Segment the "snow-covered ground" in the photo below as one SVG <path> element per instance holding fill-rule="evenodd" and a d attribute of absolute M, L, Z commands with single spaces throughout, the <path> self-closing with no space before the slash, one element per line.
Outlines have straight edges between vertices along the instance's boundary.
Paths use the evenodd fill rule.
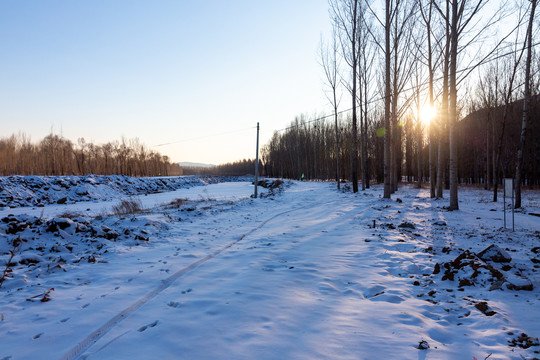
<path fill-rule="evenodd" d="M 476 189 L 460 188 L 460 211 L 449 212 L 444 209 L 449 200 L 430 200 L 428 190 L 403 187 L 389 200 L 382 199 L 379 185 L 358 194 L 337 192 L 333 183 L 293 182 L 276 194 L 257 199 L 249 199 L 253 189 L 249 182 L 229 182 L 147 195 L 102 197 L 114 200 L 0 210 L 0 272 L 9 260 L 12 266 L 0 290 L 0 359 L 62 358 L 115 359 L 181 358 L 186 359 L 486 359 L 531 359 L 539 357 L 540 303 L 540 218 L 528 213 L 540 213 L 540 193 L 531 191 L 524 194 L 525 211 L 515 214 L 515 232 L 503 229 L 502 203 L 490 203 L 491 193 Z M 135 214 L 115 215 L 113 207 L 125 199 L 141 204 L 144 210 Z M 480 253 L 490 245 L 497 245 L 494 252 Z"/>

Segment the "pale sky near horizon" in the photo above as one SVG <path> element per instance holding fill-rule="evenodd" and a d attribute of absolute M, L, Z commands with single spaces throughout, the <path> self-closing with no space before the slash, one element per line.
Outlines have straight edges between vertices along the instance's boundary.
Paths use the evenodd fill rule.
<path fill-rule="evenodd" d="M 261 148 L 276 130 L 286 127 L 298 114 L 331 111 L 323 91 L 322 72 L 317 55 L 321 34 L 330 31 L 327 0 L 283 0 L 261 1 L 248 0 L 208 1 L 167 0 L 149 1 L 118 0 L 110 1 L 30 1 L 0 2 L 0 116 L 2 127 L 1 138 L 21 131 L 37 142 L 52 131 L 75 142 L 81 137 L 98 144 L 125 138 L 138 138 L 147 146 L 169 156 L 174 161 L 187 161 L 219 164 L 255 156 L 256 123 L 261 122 Z M 165 143 L 175 144 L 153 147 Z"/>

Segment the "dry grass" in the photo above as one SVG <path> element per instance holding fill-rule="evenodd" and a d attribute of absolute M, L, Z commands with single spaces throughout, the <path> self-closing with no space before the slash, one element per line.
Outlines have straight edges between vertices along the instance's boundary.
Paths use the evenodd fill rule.
<path fill-rule="evenodd" d="M 0 279 L 0 288 L 1 288 L 4 282 L 8 277 L 10 273 L 12 270 L 12 266 L 16 265 L 12 262 L 12 261 L 15 255 L 15 254 L 17 247 L 21 244 L 20 235 L 18 238 L 13 241 L 13 249 L 9 251 L 10 257 L 6 263 L 5 268 Z"/>
<path fill-rule="evenodd" d="M 131 198 L 127 199 L 123 199 L 119 204 L 112 206 L 113 213 L 118 216 L 133 214 L 141 213 L 144 209 L 143 210 L 142 202 L 138 199 Z"/>
<path fill-rule="evenodd" d="M 188 201 L 188 199 L 184 198 L 178 198 L 165 205 L 164 207 L 168 209 L 178 209 L 182 207 L 183 206 L 185 206 Z"/>

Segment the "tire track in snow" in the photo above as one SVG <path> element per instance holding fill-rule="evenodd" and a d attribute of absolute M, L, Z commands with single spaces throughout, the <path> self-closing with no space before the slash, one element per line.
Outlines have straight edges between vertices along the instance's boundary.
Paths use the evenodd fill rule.
<path fill-rule="evenodd" d="M 235 240 L 210 254 L 186 267 L 179 270 L 167 278 L 156 288 L 130 306 L 119 313 L 99 328 L 93 332 L 75 346 L 60 359 L 62 360 L 70 360 L 79 358 L 83 353 L 105 335 L 114 327 L 131 314 L 152 299 L 169 287 L 181 276 L 218 255 L 236 244 L 245 238 L 261 228 L 269 222 L 279 217 L 288 213 L 304 209 L 314 205 L 310 204 L 308 205 L 288 210 L 274 215 L 264 221 L 254 228 L 243 234 Z M 341 200 L 332 200 L 329 204 Z"/>

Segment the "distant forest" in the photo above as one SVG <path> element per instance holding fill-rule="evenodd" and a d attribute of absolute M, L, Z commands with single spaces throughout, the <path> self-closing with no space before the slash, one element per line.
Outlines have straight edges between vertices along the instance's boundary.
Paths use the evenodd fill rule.
<path fill-rule="evenodd" d="M 208 167 L 188 167 L 184 166 L 183 171 L 184 175 L 202 175 L 235 176 L 254 175 L 255 171 L 255 159 L 245 159 L 238 161 L 224 164 L 216 166 Z M 263 165 L 261 161 L 259 161 L 259 169 L 262 169 Z"/>
<path fill-rule="evenodd" d="M 110 142 L 102 145 L 96 145 L 79 138 L 77 144 L 61 136 L 53 134 L 48 135 L 40 141 L 33 143 L 25 134 L 20 134 L 0 139 L 0 174 L 4 176 L 11 175 L 80 175 L 93 174 L 104 175 L 121 174 L 131 176 L 169 176 L 182 175 L 182 168 L 177 164 L 171 163 L 168 157 L 154 151 L 150 150 L 137 139 L 127 140 L 123 138 L 119 141 Z"/>

